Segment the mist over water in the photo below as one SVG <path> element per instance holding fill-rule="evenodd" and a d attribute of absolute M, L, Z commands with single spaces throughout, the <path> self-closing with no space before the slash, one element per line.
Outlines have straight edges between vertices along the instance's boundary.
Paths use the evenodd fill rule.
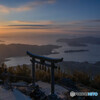
<path fill-rule="evenodd" d="M 31 34 L 27 35 L 29 34 L 25 35 L 21 36 L 23 35 L 17 35 L 19 36 L 15 35 L 17 36 L 8 36 L 10 37 L 6 36 L 0 38 L 0 40 L 1 40 L 5 41 L 2 43 L 9 44 L 13 44 L 11 43 L 15 44 L 16 43 L 23 44 L 38 45 L 44 45 L 53 44 L 57 44 L 56 41 L 58 39 L 66 37 L 67 38 L 73 37 L 73 35 L 65 34 L 35 34 L 29 35 Z"/>
<path fill-rule="evenodd" d="M 47 56 L 52 57 L 59 58 L 63 57 L 64 59 L 64 61 L 75 61 L 82 62 L 87 61 L 93 63 L 99 61 L 100 61 L 100 45 L 90 45 L 89 43 L 87 47 L 75 47 L 69 46 L 65 43 L 55 42 L 59 39 L 68 38 L 75 38 L 79 37 L 90 36 L 90 35 L 83 34 L 85 35 L 67 34 L 47 34 L 49 35 L 45 34 L 32 34 L 34 35 L 20 36 L 15 36 L 17 37 L 13 36 L 5 37 L 0 38 L 0 40 L 4 41 L 5 42 L 0 42 L 2 44 L 13 44 L 11 43 L 16 44 L 14 43 L 22 44 L 37 45 L 46 45 L 50 44 L 63 46 L 61 48 L 53 50 L 60 53 L 58 54 L 44 55 Z M 8 61 L 4 62 L 8 65 L 6 66 L 13 66 L 25 64 L 30 64 L 30 58 L 28 57 L 13 57 L 11 58 L 7 58 Z M 69 50 L 76 50 L 79 49 L 85 49 L 87 50 L 88 48 L 89 52 L 80 52 L 68 53 L 64 53 L 64 51 Z M 91 35 L 91 36 L 97 37 L 96 36 L 96 35 Z"/>
<path fill-rule="evenodd" d="M 12 34 L 0 36 L 0 40 L 1 40 L 5 42 L 0 42 L 2 45 L 2 43 L 7 44 L 12 44 L 12 43 L 14 44 L 18 43 L 19 44 L 23 44 L 38 45 L 43 45 L 52 44 L 56 44 L 60 45 L 55 41 L 57 40 L 63 38 L 61 39 L 66 38 L 73 38 L 82 37 L 91 36 L 96 37 L 100 37 L 100 34 L 86 34 L 88 33 L 84 34 L 75 34 L 77 33 L 69 34 L 65 34 L 61 33 L 61 34 L 54 33 L 53 35 L 53 33 L 49 34 L 51 33 L 45 34 L 40 33 L 42 34 L 39 33 L 35 34 L 34 33 L 32 34 L 33 33 L 29 34 L 25 34 L 25 35 L 22 33 L 18 34 L 20 33 L 17 34 L 17 33 L 14 35 L 12 35 Z"/>

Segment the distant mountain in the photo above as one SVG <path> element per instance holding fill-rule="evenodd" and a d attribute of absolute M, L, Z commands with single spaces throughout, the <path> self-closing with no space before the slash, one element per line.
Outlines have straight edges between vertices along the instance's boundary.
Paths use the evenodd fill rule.
<path fill-rule="evenodd" d="M 100 45 L 100 38 L 94 37 L 79 37 L 81 38 L 77 38 L 67 39 L 68 38 L 64 39 L 58 39 L 57 42 L 62 42 L 66 43 L 70 46 L 87 46 L 87 44 L 93 44 Z"/>
<path fill-rule="evenodd" d="M 100 61 L 93 64 L 93 63 L 84 62 L 80 62 L 68 61 L 64 61 L 60 63 L 61 69 L 65 72 L 69 72 L 78 71 L 85 72 L 93 76 L 98 75 L 100 74 Z"/>

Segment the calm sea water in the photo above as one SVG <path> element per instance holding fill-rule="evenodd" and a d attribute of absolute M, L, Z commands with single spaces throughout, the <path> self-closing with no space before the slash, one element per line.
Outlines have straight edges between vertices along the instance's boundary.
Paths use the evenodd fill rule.
<path fill-rule="evenodd" d="M 90 45 L 89 43 L 87 47 L 71 47 L 69 46 L 65 43 L 57 43 L 56 40 L 62 38 L 73 38 L 80 37 L 80 35 L 63 35 L 59 34 L 61 35 L 35 35 L 27 37 L 6 37 L 0 38 L 0 40 L 6 41 L 2 43 L 8 44 L 15 43 L 27 44 L 38 45 L 45 45 L 50 44 L 63 46 L 61 48 L 53 50 L 59 52 L 59 54 L 44 55 L 47 56 L 52 57 L 59 58 L 63 57 L 64 59 L 64 61 L 75 61 L 82 62 L 87 61 L 93 63 L 99 61 L 100 61 L 100 45 Z M 13 66 L 25 64 L 30 64 L 30 58 L 28 57 L 14 57 L 10 58 L 8 58 L 6 59 L 9 60 L 4 62 L 8 65 L 6 66 Z M 80 49 L 87 49 L 90 51 L 88 52 L 84 52 L 68 53 L 64 53 L 65 50 L 74 50 L 77 49 L 75 50 Z"/>

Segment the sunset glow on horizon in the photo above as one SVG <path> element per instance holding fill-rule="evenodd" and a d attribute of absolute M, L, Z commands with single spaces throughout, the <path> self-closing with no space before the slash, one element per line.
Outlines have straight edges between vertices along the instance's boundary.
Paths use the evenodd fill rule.
<path fill-rule="evenodd" d="M 92 31 L 92 34 L 94 31 L 94 34 L 100 32 L 100 12 L 99 14 L 100 5 L 99 7 L 100 1 L 98 0 L 91 0 L 91 3 L 90 0 L 75 0 L 77 1 L 71 0 L 63 0 L 65 1 L 57 0 L 16 0 L 2 0 L 4 1 L 0 1 L 0 36 L 4 35 L 8 35 L 8 36 L 12 34 L 12 35 L 17 33 L 18 34 L 22 33 L 24 34 L 31 33 L 36 34 L 34 33 L 45 34 L 50 34 L 54 33 L 59 34 L 71 34 L 78 33 L 82 34 L 86 32 L 89 33 Z"/>

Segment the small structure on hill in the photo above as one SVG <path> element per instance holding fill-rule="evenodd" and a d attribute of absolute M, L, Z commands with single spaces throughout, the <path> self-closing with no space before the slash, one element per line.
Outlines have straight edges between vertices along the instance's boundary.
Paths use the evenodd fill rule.
<path fill-rule="evenodd" d="M 54 75 L 54 69 L 58 66 L 55 66 L 55 64 L 63 61 L 63 58 L 59 59 L 46 57 L 33 54 L 27 51 L 27 53 L 32 59 L 31 58 L 32 66 L 32 84 L 34 88 L 36 87 L 35 80 L 35 63 L 36 63 L 50 67 L 51 67 L 51 95 L 48 96 L 48 99 L 51 100 L 57 100 L 57 95 L 55 93 L 55 86 L 54 88 L 55 84 Z"/>

